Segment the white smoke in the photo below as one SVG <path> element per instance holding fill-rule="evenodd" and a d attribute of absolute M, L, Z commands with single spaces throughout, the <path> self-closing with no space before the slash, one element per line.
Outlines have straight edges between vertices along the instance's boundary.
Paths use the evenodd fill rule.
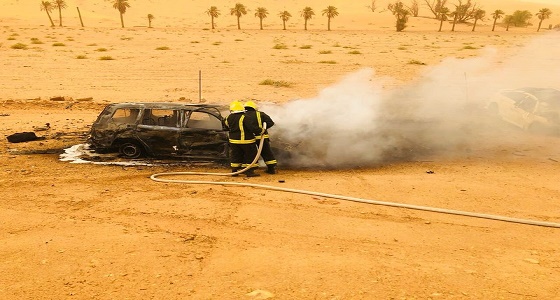
<path fill-rule="evenodd" d="M 315 98 L 295 100 L 281 105 L 262 105 L 264 110 L 277 122 L 271 130 L 271 143 L 282 150 L 278 152 L 280 162 L 298 167 L 326 167 L 331 168 L 365 166 L 373 166 L 395 161 L 426 158 L 441 155 L 460 155 L 468 152 L 473 144 L 479 143 L 493 131 L 492 123 L 488 123 L 484 105 L 493 94 L 503 88 L 520 88 L 530 86 L 560 88 L 560 60 L 556 50 L 560 48 L 558 33 L 538 37 L 525 46 L 513 57 L 504 57 L 495 49 L 489 49 L 479 57 L 467 59 L 448 58 L 436 66 L 427 68 L 418 80 L 393 90 L 387 90 L 382 87 L 389 79 L 376 77 L 373 69 L 363 69 L 347 76 L 337 83 L 324 89 Z"/>

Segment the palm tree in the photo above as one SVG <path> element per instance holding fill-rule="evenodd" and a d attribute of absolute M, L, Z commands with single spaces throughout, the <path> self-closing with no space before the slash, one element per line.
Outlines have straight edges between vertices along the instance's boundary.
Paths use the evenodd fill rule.
<path fill-rule="evenodd" d="M 258 7 L 255 13 L 255 17 L 258 17 L 260 20 L 260 30 L 263 30 L 263 27 L 262 22 L 264 18 L 266 18 L 269 13 L 267 9 L 263 7 Z"/>
<path fill-rule="evenodd" d="M 123 15 L 130 6 L 130 5 L 128 2 L 128 0 L 113 0 L 113 8 L 117 9 L 118 10 L 120 14 L 120 18 L 122 27 L 123 29 L 125 27 L 124 22 Z"/>
<path fill-rule="evenodd" d="M 61 10 L 67 7 L 67 5 L 65 2 L 65 0 L 54 0 L 53 6 L 58 9 L 59 13 L 59 26 L 62 27 L 62 19 Z"/>
<path fill-rule="evenodd" d="M 331 18 L 333 18 L 339 15 L 338 11 L 337 13 L 337 8 L 333 6 L 329 6 L 321 12 L 324 17 L 326 15 L 328 19 L 328 31 L 330 31 L 330 24 Z"/>
<path fill-rule="evenodd" d="M 155 18 L 152 14 L 148 14 L 147 16 L 149 24 L 149 28 L 153 27 L 151 25 L 153 19 L 155 19 Z"/>
<path fill-rule="evenodd" d="M 53 27 L 55 26 L 51 16 L 50 17 L 50 13 L 53 9 L 52 3 L 51 3 L 48 1 L 42 1 L 41 6 L 41 10 L 45 10 L 49 18 L 51 25 L 51 27 Z"/>
<path fill-rule="evenodd" d="M 474 22 L 472 30 L 474 33 L 477 22 L 477 21 L 483 19 L 485 17 L 486 11 L 481 9 L 477 9 L 474 13 Z"/>
<path fill-rule="evenodd" d="M 212 29 L 215 29 L 215 25 L 214 20 L 216 17 L 217 19 L 220 14 L 220 13 L 217 7 L 216 6 L 212 6 L 206 11 L 207 15 L 211 17 L 211 25 Z"/>
<path fill-rule="evenodd" d="M 492 16 L 494 20 L 492 30 L 493 32 L 495 29 L 495 28 L 497 20 L 501 18 L 505 13 L 501 10 L 495 10 L 492 14 Z"/>
<path fill-rule="evenodd" d="M 279 16 L 283 22 L 283 30 L 286 30 L 286 22 L 293 16 L 287 11 L 283 11 L 279 13 Z"/>
<path fill-rule="evenodd" d="M 304 19 L 305 23 L 304 24 L 304 29 L 307 30 L 307 24 L 308 20 L 312 18 L 315 14 L 312 8 L 310 7 L 306 7 L 301 11 L 301 15 Z"/>
<path fill-rule="evenodd" d="M 459 22 L 464 22 L 467 15 L 473 15 L 473 18 L 475 13 L 474 8 L 473 6 L 472 11 L 469 11 L 469 9 L 472 5 L 471 0 L 467 0 L 467 3 L 463 4 L 462 5 L 462 0 L 459 0 L 459 4 L 455 4 L 455 10 L 449 15 L 454 17 L 452 29 L 451 31 L 455 31 L 455 25 Z"/>
<path fill-rule="evenodd" d="M 440 24 L 438 32 L 441 32 L 442 26 L 444 21 L 448 20 L 449 8 L 445 7 L 440 7 L 438 10 L 438 19 L 440 20 Z"/>
<path fill-rule="evenodd" d="M 240 3 L 236 3 L 235 7 L 230 9 L 230 13 L 231 15 L 235 15 L 237 17 L 237 21 L 238 29 L 242 29 L 240 27 L 240 18 L 242 15 L 246 15 L 247 13 L 246 7 L 242 4 Z"/>
<path fill-rule="evenodd" d="M 455 25 L 456 25 L 459 13 L 458 10 L 456 10 L 452 12 L 448 15 L 450 16 L 454 17 L 453 18 L 452 28 L 451 31 L 455 31 Z"/>
<path fill-rule="evenodd" d="M 539 32 L 542 24 L 543 20 L 550 18 L 552 11 L 551 10 L 547 8 L 544 8 L 540 10 L 539 11 L 536 15 L 540 19 L 538 27 L 537 32 Z"/>
<path fill-rule="evenodd" d="M 504 23 L 506 24 L 506 31 L 509 31 L 509 28 L 510 24 L 514 23 L 514 19 L 513 15 L 506 15 L 504 19 Z"/>

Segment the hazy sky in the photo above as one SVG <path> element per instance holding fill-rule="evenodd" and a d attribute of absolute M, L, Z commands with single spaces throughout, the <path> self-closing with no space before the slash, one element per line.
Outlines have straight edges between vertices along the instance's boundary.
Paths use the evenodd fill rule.
<path fill-rule="evenodd" d="M 541 3 L 544 4 L 551 4 L 556 5 L 560 3 L 560 0 L 521 0 L 521 2 Z"/>

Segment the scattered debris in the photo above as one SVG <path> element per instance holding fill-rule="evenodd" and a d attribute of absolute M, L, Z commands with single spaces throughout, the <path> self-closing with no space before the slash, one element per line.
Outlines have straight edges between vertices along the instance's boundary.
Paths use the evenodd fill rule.
<path fill-rule="evenodd" d="M 7 140 L 11 143 L 18 143 L 31 141 L 40 140 L 44 139 L 44 137 L 37 137 L 35 133 L 33 132 L 22 132 L 18 133 L 15 133 L 11 135 L 7 136 Z"/>
<path fill-rule="evenodd" d="M 431 170 L 426 171 L 427 174 L 434 174 L 435 172 Z"/>
<path fill-rule="evenodd" d="M 274 296 L 274 294 L 268 291 L 264 290 L 255 290 L 251 292 L 246 294 L 246 295 L 255 299 L 266 299 L 273 298 Z"/>
<path fill-rule="evenodd" d="M 10 114 L 2 113 L 1 115 L 0 113 L 0 117 L 3 117 L 10 116 Z"/>
<path fill-rule="evenodd" d="M 9 149 L 10 153 L 14 153 L 20 155 L 27 155 L 46 154 L 59 154 L 59 155 L 64 152 L 64 149 L 58 148 L 50 148 L 46 149 L 26 150 L 21 150 Z"/>
<path fill-rule="evenodd" d="M 45 123 L 45 126 L 43 127 L 35 127 L 34 125 L 33 129 L 36 131 L 46 131 L 50 129 L 51 129 L 50 124 L 51 123 Z"/>
<path fill-rule="evenodd" d="M 550 160 L 556 162 L 560 162 L 558 160 L 551 158 L 547 158 Z"/>
<path fill-rule="evenodd" d="M 524 261 L 530 263 L 534 264 L 538 264 L 540 263 L 539 260 L 530 258 L 526 258 L 528 259 L 524 259 Z"/>
<path fill-rule="evenodd" d="M 59 96 L 55 97 L 51 97 L 50 100 L 53 101 L 72 101 L 73 99 L 74 98 L 63 96 Z"/>

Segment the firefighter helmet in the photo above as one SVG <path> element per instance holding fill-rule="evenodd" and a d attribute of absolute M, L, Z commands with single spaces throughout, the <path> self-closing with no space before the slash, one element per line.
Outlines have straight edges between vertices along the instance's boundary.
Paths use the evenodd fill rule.
<path fill-rule="evenodd" d="M 230 111 L 244 111 L 244 109 L 243 104 L 239 101 L 234 101 L 230 103 Z"/>
<path fill-rule="evenodd" d="M 245 103 L 244 106 L 245 107 L 249 107 L 254 109 L 257 110 L 257 105 L 256 103 L 252 101 L 249 101 Z"/>

